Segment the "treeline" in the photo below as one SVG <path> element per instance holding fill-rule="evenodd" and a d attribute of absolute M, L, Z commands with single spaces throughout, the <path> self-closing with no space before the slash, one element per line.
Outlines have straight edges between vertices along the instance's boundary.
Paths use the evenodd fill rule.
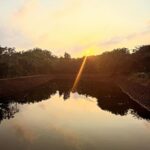
<path fill-rule="evenodd" d="M 64 73 L 76 74 L 78 71 L 81 65 L 84 58 L 71 58 L 70 54 L 66 53 L 65 52 L 64 57 L 58 57 L 54 55 L 48 50 L 43 50 L 39 48 L 35 48 L 30 50 L 24 51 L 19 52 L 14 49 L 16 48 L 1 47 L 0 45 L 0 78 L 14 77 L 18 76 L 35 75 L 42 74 L 61 73 L 66 74 Z M 94 56 L 88 56 L 87 61 L 84 69 L 84 73 L 91 74 L 95 74 L 100 73 L 100 74 L 113 76 L 132 73 L 141 72 L 149 73 L 150 71 L 150 45 L 146 45 L 134 49 L 132 50 L 132 54 L 127 48 L 123 48 L 115 49 L 114 50 L 110 52 L 106 52 L 100 55 Z"/>

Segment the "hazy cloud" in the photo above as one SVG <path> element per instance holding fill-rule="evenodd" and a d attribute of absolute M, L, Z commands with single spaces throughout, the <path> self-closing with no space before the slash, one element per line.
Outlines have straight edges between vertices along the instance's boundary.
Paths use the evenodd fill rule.
<path fill-rule="evenodd" d="M 140 31 L 148 17 L 148 13 L 150 10 L 148 7 L 145 7 L 146 4 L 141 0 L 137 2 L 128 0 L 121 2 L 122 1 L 112 2 L 111 0 L 105 1 L 100 1 L 96 0 L 90 1 L 82 0 L 57 0 L 53 1 L 43 0 L 24 0 L 16 1 L 7 0 L 2 2 L 0 9 L 1 13 L 0 14 L 1 23 L 0 30 L 0 44 L 10 46 L 14 46 L 21 49 L 26 49 L 34 47 L 41 47 L 41 48 L 53 50 L 55 54 L 59 55 L 63 55 L 64 51 L 70 52 L 73 56 L 82 55 L 82 51 L 89 48 L 93 47 L 97 49 L 97 53 L 101 53 L 103 48 L 109 46 L 110 50 L 114 47 L 125 43 L 126 46 L 133 46 L 136 42 L 132 40 L 142 41 L 141 43 L 145 44 L 148 40 L 149 30 L 147 29 Z M 147 28 L 149 28 L 150 24 L 148 20 L 147 24 Z M 137 12 L 138 8 L 142 11 Z M 130 6 L 126 5 L 130 2 Z M 149 6 L 149 1 L 146 6 Z M 1 27 L 3 24 L 3 28 Z"/>
<path fill-rule="evenodd" d="M 4 26 L 6 27 L 1 27 L 0 25 L 0 45 L 5 46 L 16 47 L 16 44 L 19 49 L 28 48 L 33 46 L 32 39 L 28 38 L 24 35 L 23 34 L 23 33 L 18 30 L 11 28 Z"/>
<path fill-rule="evenodd" d="M 58 134 L 62 136 L 63 136 L 63 138 L 66 144 L 72 147 L 73 149 L 74 147 L 78 150 L 81 150 L 82 148 L 82 143 L 80 142 L 81 140 L 78 134 L 69 129 L 60 127 L 61 126 L 55 125 L 50 125 L 50 129 L 54 131 Z"/>
<path fill-rule="evenodd" d="M 18 123 L 14 123 L 13 126 L 14 131 L 15 129 L 16 134 L 18 134 L 20 139 L 21 138 L 22 138 L 31 143 L 35 141 L 34 140 L 38 139 L 37 138 L 37 136 L 35 132 L 34 132 L 28 127 L 27 126 L 17 122 Z"/>
<path fill-rule="evenodd" d="M 143 30 L 139 32 L 135 32 L 125 36 L 115 36 L 107 40 L 100 42 L 100 46 L 110 46 L 122 43 L 123 42 L 124 42 L 136 39 L 137 38 L 141 38 L 139 37 L 143 38 L 143 36 L 150 35 L 150 26 L 146 26 Z"/>

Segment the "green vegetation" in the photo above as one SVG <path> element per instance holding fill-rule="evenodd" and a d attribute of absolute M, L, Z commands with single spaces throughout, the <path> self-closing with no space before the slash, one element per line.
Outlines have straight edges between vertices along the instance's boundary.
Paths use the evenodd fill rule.
<path fill-rule="evenodd" d="M 77 73 L 84 58 L 71 58 L 71 56 L 67 53 L 64 54 L 64 57 L 58 57 L 52 54 L 50 51 L 37 48 L 30 50 L 26 51 L 18 52 L 13 48 L 4 47 L 0 47 L 0 78 L 4 78 L 22 76 L 31 75 L 46 74 L 57 73 L 61 73 L 65 74 L 66 73 L 75 74 Z M 97 73 L 110 76 L 119 76 L 117 75 L 136 73 L 140 72 L 145 73 L 149 73 L 150 71 L 150 45 L 145 45 L 132 50 L 132 54 L 127 48 L 116 49 L 110 52 L 106 52 L 100 55 L 94 56 L 89 56 L 86 63 L 84 70 L 84 73 L 91 74 L 97 74 Z"/>

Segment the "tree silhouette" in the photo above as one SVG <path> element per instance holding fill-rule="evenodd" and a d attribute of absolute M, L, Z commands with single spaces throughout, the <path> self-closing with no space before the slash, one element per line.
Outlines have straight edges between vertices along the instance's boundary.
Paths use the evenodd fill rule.
<path fill-rule="evenodd" d="M 19 76 L 34 75 L 43 74 L 60 73 L 64 73 L 77 74 L 78 71 L 82 63 L 83 59 L 84 58 L 71 58 L 71 55 L 66 52 L 65 51 L 64 57 L 59 58 L 51 53 L 51 51 L 38 48 L 31 49 L 26 51 L 16 52 L 15 48 L 1 47 L 0 45 L 0 78 L 15 77 Z M 88 56 L 88 58 L 86 62 L 85 68 L 83 73 L 90 74 L 98 74 L 110 76 L 116 76 L 134 73 L 142 72 L 149 73 L 150 71 L 150 45 L 146 45 L 137 48 L 133 50 L 133 54 L 132 52 L 131 54 L 127 48 L 121 48 L 115 49 L 112 51 L 103 53 L 103 54 L 95 56 Z"/>
<path fill-rule="evenodd" d="M 64 58 L 67 59 L 71 59 L 71 55 L 69 53 L 65 52 L 64 54 Z"/>

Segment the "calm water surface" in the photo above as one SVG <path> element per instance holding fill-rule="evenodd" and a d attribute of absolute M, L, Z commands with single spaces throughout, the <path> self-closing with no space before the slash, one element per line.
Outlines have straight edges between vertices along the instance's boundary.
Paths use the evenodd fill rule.
<path fill-rule="evenodd" d="M 150 150 L 150 113 L 142 108 L 125 95 L 115 86 L 104 83 L 90 83 L 89 85 L 86 83 L 82 83 L 74 94 L 69 91 L 71 84 L 68 82 L 57 82 L 55 81 L 44 86 L 28 92 L 5 98 L 1 98 L 5 103 L 0 102 L 0 149 L 3 150 L 55 150 L 117 150 Z"/>

